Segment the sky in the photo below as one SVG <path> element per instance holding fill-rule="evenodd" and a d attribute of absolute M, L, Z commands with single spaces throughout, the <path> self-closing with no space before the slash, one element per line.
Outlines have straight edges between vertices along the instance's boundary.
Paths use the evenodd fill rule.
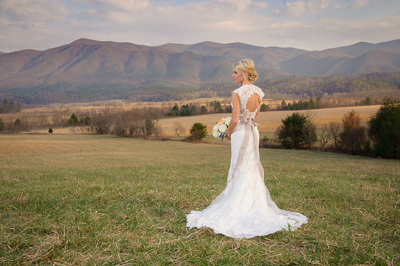
<path fill-rule="evenodd" d="M 81 38 L 86 38 L 101 41 L 127 42 L 150 46 L 156 46 L 168 43 L 193 44 L 208 41 L 226 44 L 238 42 L 265 47 L 290 47 L 308 50 L 320 50 L 349 45 L 359 42 L 377 43 L 400 39 L 400 0 L 276 0 L 272 1 L 248 0 L 77 0 L 0 0 L 0 52 L 9 52 L 27 49 L 44 50 L 70 43 Z"/>

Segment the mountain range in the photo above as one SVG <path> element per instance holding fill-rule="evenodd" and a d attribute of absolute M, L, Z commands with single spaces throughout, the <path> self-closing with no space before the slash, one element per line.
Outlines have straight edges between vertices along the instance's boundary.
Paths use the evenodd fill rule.
<path fill-rule="evenodd" d="M 211 42 L 204 42 L 191 45 L 179 44 L 167 44 L 153 47 L 128 43 L 80 39 L 71 43 L 43 51 L 31 50 L 24 50 L 8 53 L 0 53 L 0 96 L 9 95 L 22 98 L 34 95 L 47 95 L 48 99 L 55 92 L 82 94 L 81 89 L 86 94 L 106 95 L 116 98 L 136 90 L 161 89 L 198 88 L 207 84 L 220 84 L 231 83 L 231 66 L 234 62 L 243 58 L 250 58 L 254 60 L 261 81 L 273 78 L 277 79 L 292 76 L 325 77 L 335 75 L 349 75 L 380 72 L 400 72 L 400 40 L 396 40 L 374 44 L 362 42 L 353 45 L 317 51 L 308 51 L 294 48 L 262 47 L 239 43 L 222 44 Z"/>

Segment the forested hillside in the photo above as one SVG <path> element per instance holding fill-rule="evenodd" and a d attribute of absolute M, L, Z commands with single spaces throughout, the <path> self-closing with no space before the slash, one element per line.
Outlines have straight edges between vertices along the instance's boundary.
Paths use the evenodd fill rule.
<path fill-rule="evenodd" d="M 204 42 L 192 45 L 170 44 L 154 47 L 128 43 L 108 42 L 80 39 L 71 43 L 43 51 L 25 50 L 9 53 L 0 54 L 0 96 L 25 104 L 39 104 L 81 102 L 116 99 L 124 99 L 132 101 L 159 101 L 188 99 L 198 97 L 228 96 L 236 86 L 231 79 L 232 64 L 242 58 L 251 58 L 255 61 L 259 75 L 258 85 L 269 94 L 270 98 L 295 97 L 319 97 L 332 95 L 336 93 L 361 93 L 361 97 L 367 94 L 386 91 L 392 95 L 397 93 L 400 68 L 400 40 L 377 44 L 361 43 L 350 46 L 318 51 L 307 51 L 293 48 L 261 47 L 241 43 L 221 44 L 210 42 Z"/>

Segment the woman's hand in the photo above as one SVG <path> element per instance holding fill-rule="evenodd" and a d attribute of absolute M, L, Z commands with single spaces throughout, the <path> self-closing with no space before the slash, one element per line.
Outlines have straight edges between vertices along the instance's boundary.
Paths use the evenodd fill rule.
<path fill-rule="evenodd" d="M 227 139 L 230 140 L 231 140 L 231 134 L 227 133 L 226 136 Z"/>

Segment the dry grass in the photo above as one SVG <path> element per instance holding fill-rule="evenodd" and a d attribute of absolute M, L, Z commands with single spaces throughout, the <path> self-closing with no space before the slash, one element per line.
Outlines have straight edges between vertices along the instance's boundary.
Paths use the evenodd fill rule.
<path fill-rule="evenodd" d="M 224 189 L 228 169 L 230 148 L 228 144 L 195 144 L 173 141 L 164 142 L 89 135 L 0 135 L 0 264 L 250 264 L 297 264 L 398 265 L 400 261 L 400 224 L 399 220 L 400 168 L 398 161 L 304 151 L 261 149 L 260 154 L 265 171 L 265 180 L 273 198 L 281 208 L 301 212 L 310 218 L 310 222 L 294 232 L 282 232 L 268 236 L 239 241 L 215 234 L 210 229 L 188 230 L 185 226 L 185 215 L 193 209 L 203 209 Z"/>
<path fill-rule="evenodd" d="M 281 120 L 292 114 L 294 112 L 309 114 L 314 117 L 314 121 L 318 128 L 331 122 L 341 122 L 344 115 L 354 109 L 360 116 L 362 122 L 364 123 L 369 120 L 372 115 L 381 107 L 377 105 L 374 106 L 344 107 L 335 108 L 319 109 L 304 111 L 277 111 L 261 112 L 258 119 L 260 125 L 259 129 L 261 134 L 269 134 L 274 133 L 281 124 Z M 185 134 L 189 135 L 189 130 L 194 122 L 200 122 L 206 125 L 210 134 L 212 132 L 212 128 L 219 119 L 231 115 L 229 114 L 210 114 L 208 115 L 185 117 L 176 117 L 163 119 L 159 121 L 164 133 L 168 136 L 174 136 L 174 124 L 177 122 L 181 123 L 185 129 L 187 129 Z"/>

